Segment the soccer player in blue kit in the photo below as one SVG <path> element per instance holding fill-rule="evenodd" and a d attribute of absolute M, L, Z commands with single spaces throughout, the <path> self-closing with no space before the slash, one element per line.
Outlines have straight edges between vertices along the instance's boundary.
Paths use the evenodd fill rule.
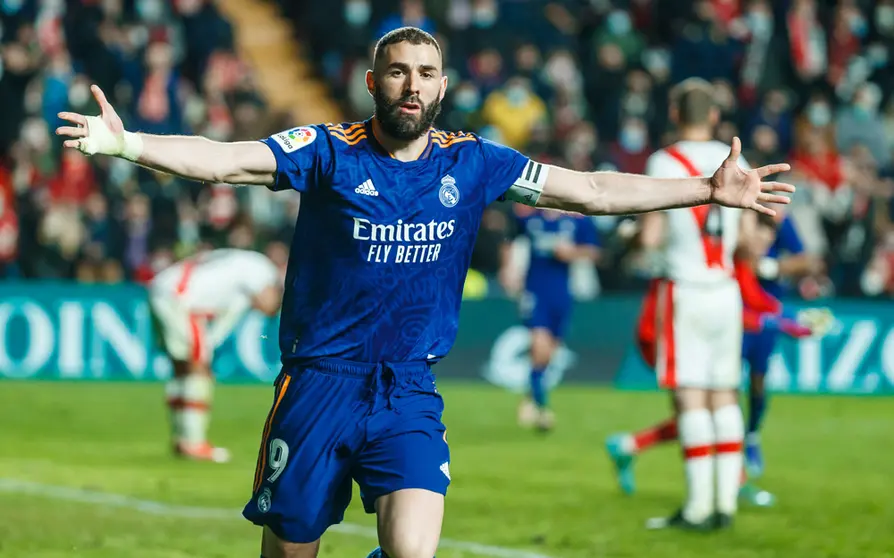
<path fill-rule="evenodd" d="M 743 360 L 748 363 L 750 383 L 749 388 L 749 411 L 745 449 L 745 462 L 750 477 L 758 477 L 763 473 L 764 464 L 760 443 L 759 432 L 766 409 L 766 396 L 764 380 L 769 367 L 769 361 L 780 333 L 779 329 L 766 328 L 753 332 L 746 331 L 743 338 Z M 758 262 L 756 270 L 762 289 L 777 299 L 781 299 L 787 291 L 786 280 L 820 272 L 824 269 L 822 260 L 805 253 L 804 248 L 794 222 L 790 214 L 786 214 L 779 220 L 778 225 L 774 230 L 775 238 L 766 254 Z M 761 230 L 771 230 L 768 225 Z"/>
<path fill-rule="evenodd" d="M 544 374 L 568 326 L 574 301 L 570 284 L 570 265 L 577 260 L 597 261 L 598 255 L 598 233 L 592 220 L 587 217 L 557 211 L 535 209 L 531 213 L 517 218 L 518 232 L 528 238 L 530 245 L 530 255 L 524 290 L 521 294 L 520 309 L 525 326 L 529 328 L 531 337 L 530 356 L 531 364 L 529 397 L 523 401 L 519 411 L 519 421 L 523 426 L 534 425 L 541 431 L 549 431 L 554 425 L 554 416 L 548 405 L 548 391 L 544 383 Z"/>
<path fill-rule="evenodd" d="M 761 179 L 789 168 L 785 163 L 746 171 L 736 165 L 741 145 L 736 138 L 727 161 L 710 177 L 663 179 L 616 173 L 582 173 L 538 163 L 513 150 L 471 134 L 443 132 L 432 128 L 447 87 L 439 45 L 430 35 L 416 28 L 402 28 L 385 35 L 376 46 L 373 69 L 367 74 L 367 88 L 376 101 L 374 117 L 355 124 L 302 126 L 251 142 L 215 142 L 202 137 L 162 136 L 128 132 L 98 86 L 91 88 L 102 115 L 59 114 L 74 125 L 57 128 L 66 148 L 127 159 L 145 167 L 199 181 L 259 186 L 300 192 L 301 202 L 286 277 L 279 338 L 282 362 L 269 415 L 265 423 L 251 497 L 242 514 L 263 529 L 261 555 L 266 558 L 309 558 L 317 555 L 323 532 L 341 521 L 352 494 L 352 478 L 359 484 L 365 511 L 376 514 L 380 547 L 373 555 L 395 558 L 430 558 L 437 548 L 450 476 L 446 429 L 441 420 L 443 405 L 431 367 L 448 352 L 455 339 L 463 286 L 484 207 L 499 198 L 586 214 L 626 214 L 711 203 L 773 213 L 764 203 L 788 203 L 793 186 Z"/>

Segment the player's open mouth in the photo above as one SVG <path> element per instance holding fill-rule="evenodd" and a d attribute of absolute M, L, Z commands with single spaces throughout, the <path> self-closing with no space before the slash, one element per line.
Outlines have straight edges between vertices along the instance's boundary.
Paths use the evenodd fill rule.
<path fill-rule="evenodd" d="M 421 106 L 416 103 L 402 103 L 400 106 L 401 112 L 406 113 L 416 113 L 421 110 Z"/>

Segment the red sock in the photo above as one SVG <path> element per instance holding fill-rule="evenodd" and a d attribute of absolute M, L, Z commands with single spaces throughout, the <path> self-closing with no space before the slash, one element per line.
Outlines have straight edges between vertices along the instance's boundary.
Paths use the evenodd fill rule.
<path fill-rule="evenodd" d="M 639 453 L 657 444 L 669 441 L 676 440 L 678 436 L 676 416 L 659 424 L 641 431 L 633 435 L 634 444 L 636 452 Z"/>

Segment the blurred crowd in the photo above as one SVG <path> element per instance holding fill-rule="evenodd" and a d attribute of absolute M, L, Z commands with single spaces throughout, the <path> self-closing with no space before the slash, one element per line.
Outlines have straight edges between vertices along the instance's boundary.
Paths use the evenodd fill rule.
<path fill-rule="evenodd" d="M 790 160 L 795 168 L 785 179 L 800 186 L 790 210 L 808 251 L 825 261 L 822 287 L 812 295 L 871 296 L 894 293 L 894 59 L 894 0 L 330 0 L 326 2 L 276 1 L 315 61 L 317 71 L 339 101 L 347 120 L 367 118 L 373 107 L 362 77 L 371 64 L 371 44 L 389 30 L 410 24 L 434 33 L 441 43 L 451 85 L 438 125 L 444 129 L 473 131 L 521 150 L 539 160 L 582 170 L 642 171 L 651 152 L 675 140 L 668 122 L 668 92 L 675 83 L 693 75 L 713 82 L 723 117 L 716 134 L 721 142 L 740 136 L 751 165 Z M 145 279 L 159 266 L 204 244 L 253 247 L 283 259 L 297 208 L 292 196 L 273 196 L 263 189 L 189 183 L 110 160 L 87 161 L 51 136 L 59 109 L 95 112 L 87 86 L 92 82 L 105 88 L 129 128 L 159 133 L 198 133 L 217 139 L 252 139 L 291 126 L 286 117 L 270 113 L 234 46 L 232 27 L 209 0 L 0 0 L 0 97 L 4 113 L 0 129 L 0 274 L 104 281 Z M 644 273 L 629 264 L 629 227 L 627 218 L 596 218 L 604 250 L 594 276 L 603 290 L 639 288 Z M 472 267 L 484 277 L 497 277 L 503 244 L 513 233 L 513 207 L 498 202 L 485 215 Z"/>
<path fill-rule="evenodd" d="M 199 134 L 218 140 L 255 139 L 291 125 L 282 116 L 268 112 L 248 69 L 236 52 L 232 25 L 222 17 L 213 1 L 199 0 L 0 0 L 0 166 L 0 277 L 74 278 L 90 282 L 145 281 L 177 258 L 204 247 L 224 245 L 265 250 L 278 262 L 284 261 L 297 209 L 296 199 L 277 198 L 269 191 L 185 181 L 108 158 L 89 159 L 74 150 L 63 150 L 53 130 L 63 123 L 56 116 L 62 109 L 97 115 L 98 110 L 89 86 L 99 84 L 130 129 L 162 134 Z"/>

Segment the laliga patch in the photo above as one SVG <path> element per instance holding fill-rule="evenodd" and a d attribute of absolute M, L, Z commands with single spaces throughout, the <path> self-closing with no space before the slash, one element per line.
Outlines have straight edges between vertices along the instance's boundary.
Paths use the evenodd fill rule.
<path fill-rule="evenodd" d="M 277 133 L 272 137 L 282 148 L 286 153 L 290 153 L 302 148 L 310 144 L 316 139 L 317 133 L 316 129 L 309 127 L 297 127 L 288 131 Z"/>

